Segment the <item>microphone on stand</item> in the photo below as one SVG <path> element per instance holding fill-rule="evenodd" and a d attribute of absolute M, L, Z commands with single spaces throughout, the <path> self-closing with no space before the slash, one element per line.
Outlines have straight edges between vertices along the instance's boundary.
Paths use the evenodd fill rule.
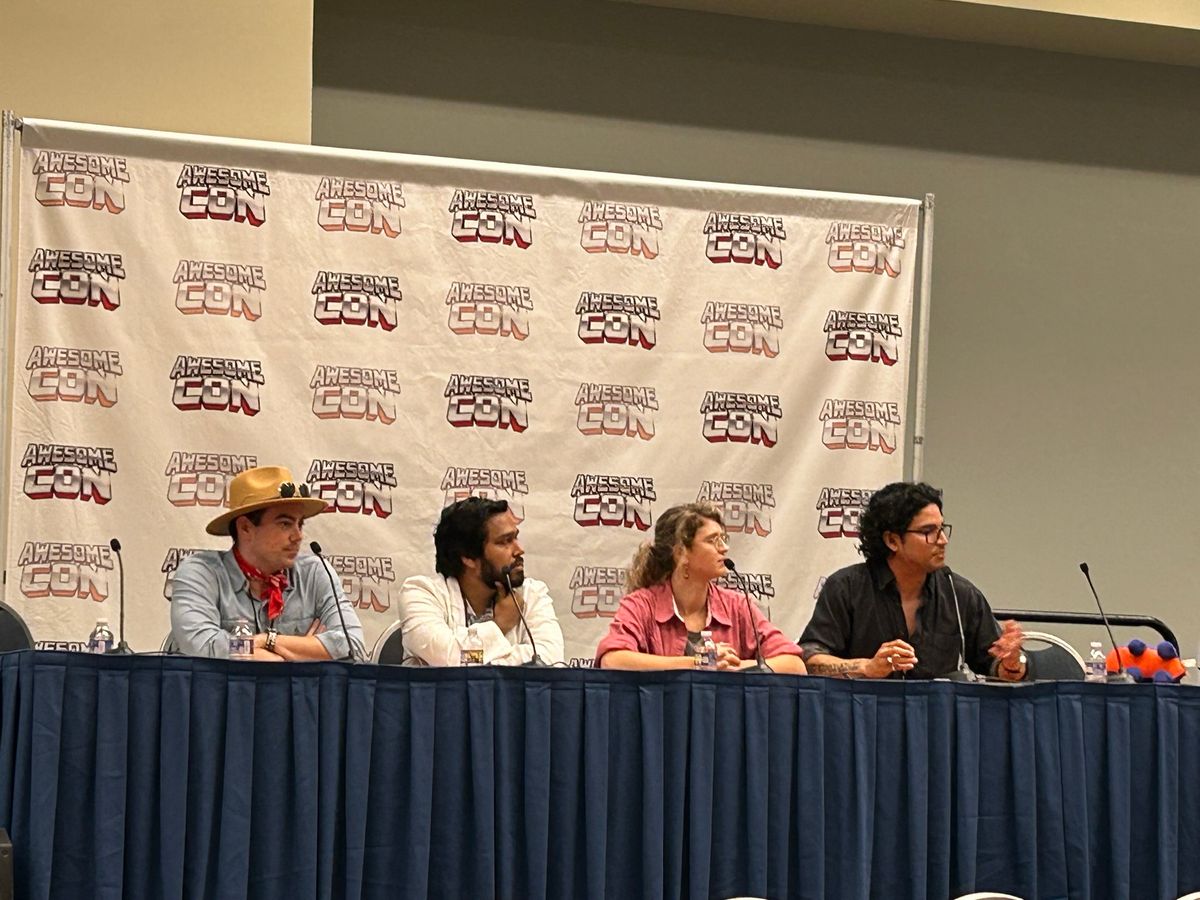
<path fill-rule="evenodd" d="M 1109 674 L 1106 673 L 1106 682 L 1111 683 L 1135 683 L 1134 679 L 1125 671 L 1110 624 L 1103 609 L 1097 592 L 1090 577 L 1089 568 L 1087 562 L 1080 562 L 1079 567 L 1084 576 L 1094 597 L 1103 622 L 1108 632 L 1117 662 L 1118 672 Z"/>
<path fill-rule="evenodd" d="M 341 590 L 334 580 L 332 568 L 324 559 L 321 548 L 318 542 L 314 541 L 309 545 L 312 552 L 320 559 L 325 570 L 333 593 L 333 598 L 342 630 L 347 642 L 347 652 L 349 659 L 353 662 L 358 662 L 354 649 L 354 644 L 349 634 L 340 601 Z"/>
<path fill-rule="evenodd" d="M 516 598 L 511 580 L 512 563 L 501 568 L 501 574 L 504 579 L 507 589 L 514 602 L 521 623 L 531 644 L 532 656 L 531 660 L 521 665 L 525 667 L 546 667 L 545 662 L 540 658 L 530 629 L 521 609 L 521 605 Z"/>
<path fill-rule="evenodd" d="M 756 662 L 755 666 L 742 670 L 752 672 L 774 672 L 766 661 L 762 653 L 761 638 L 753 612 L 752 602 L 748 593 L 745 589 L 740 575 L 733 560 L 727 558 L 723 560 L 724 565 L 734 577 L 740 588 L 747 605 L 751 624 L 755 639 L 755 654 Z"/>
<path fill-rule="evenodd" d="M 953 581 L 952 573 L 948 566 L 943 566 L 950 588 L 954 603 L 958 628 L 960 636 L 960 655 L 956 671 L 948 676 L 950 681 L 976 682 L 982 680 L 975 672 L 970 669 L 965 660 L 965 636 L 962 625 L 960 604 Z"/>
<path fill-rule="evenodd" d="M 116 555 L 118 561 L 119 581 L 119 640 L 117 646 L 109 652 L 116 655 L 131 655 L 133 651 L 126 642 L 124 630 L 125 616 L 124 573 L 121 551 L 121 544 L 117 538 L 113 537 L 110 541 L 110 546 Z"/>

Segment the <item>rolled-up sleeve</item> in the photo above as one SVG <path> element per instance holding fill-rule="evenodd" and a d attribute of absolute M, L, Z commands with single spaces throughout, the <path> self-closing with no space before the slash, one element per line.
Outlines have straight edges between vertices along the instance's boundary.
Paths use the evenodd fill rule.
<path fill-rule="evenodd" d="M 815 654 L 829 654 L 840 657 L 846 655 L 851 627 L 848 586 L 842 581 L 831 577 L 822 588 L 811 617 L 800 638 L 799 644 L 805 661 Z"/>
<path fill-rule="evenodd" d="M 597 646 L 594 663 L 598 667 L 606 654 L 615 650 L 628 650 L 644 653 L 656 653 L 656 644 L 651 638 L 651 631 L 655 628 L 653 603 L 649 591 L 637 591 L 622 598 L 608 630 Z"/>
<path fill-rule="evenodd" d="M 366 657 L 362 627 L 355 611 L 342 589 L 339 577 L 325 559 L 318 559 L 319 566 L 312 566 L 309 574 L 310 582 L 307 586 L 318 599 L 316 609 L 324 630 L 315 635 L 333 660 L 344 660 L 351 656 L 349 650 L 353 647 L 353 658 L 365 661 Z M 343 632 L 343 617 L 345 628 Z"/>
<path fill-rule="evenodd" d="M 194 656 L 217 658 L 229 658 L 229 637 L 221 624 L 218 577 L 198 559 L 189 557 L 181 561 L 174 576 L 170 611 L 172 635 L 181 652 Z"/>

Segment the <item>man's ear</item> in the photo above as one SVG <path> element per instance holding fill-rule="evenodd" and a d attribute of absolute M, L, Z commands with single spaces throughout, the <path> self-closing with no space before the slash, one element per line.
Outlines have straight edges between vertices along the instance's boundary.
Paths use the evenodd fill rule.
<path fill-rule="evenodd" d="M 883 540 L 888 549 L 894 553 L 898 551 L 901 545 L 902 541 L 901 537 L 894 532 L 886 531 L 883 534 Z"/>
<path fill-rule="evenodd" d="M 480 560 L 464 556 L 460 558 L 465 572 L 471 572 L 478 575 L 480 568 Z"/>

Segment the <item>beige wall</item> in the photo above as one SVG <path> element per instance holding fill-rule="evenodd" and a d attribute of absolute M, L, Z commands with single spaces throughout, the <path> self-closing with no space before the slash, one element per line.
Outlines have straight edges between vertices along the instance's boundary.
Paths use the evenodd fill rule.
<path fill-rule="evenodd" d="M 208 0 L 199 4 L 178 0 L 4 0 L 0 5 L 0 28 L 5 56 L 0 69 L 0 106 L 25 117 L 50 118 L 153 129 L 306 143 L 310 140 L 312 0 Z"/>
<path fill-rule="evenodd" d="M 436 7 L 320 3 L 316 9 L 314 136 L 316 143 L 661 175 L 910 196 L 937 193 L 926 477 L 946 490 L 947 517 L 956 527 L 950 563 L 981 586 L 995 605 L 1090 610 L 1092 601 L 1076 565 L 1087 559 L 1110 611 L 1160 613 L 1179 632 L 1189 657 L 1200 639 L 1193 558 L 1200 494 L 1197 476 L 1200 306 L 1195 247 L 1200 185 L 1200 70 L 750 20 L 617 3 L 538 0 L 516 5 L 445 0 Z M 811 503 L 796 497 L 787 515 L 812 516 Z M 392 67 L 362 66 L 391 54 Z"/>

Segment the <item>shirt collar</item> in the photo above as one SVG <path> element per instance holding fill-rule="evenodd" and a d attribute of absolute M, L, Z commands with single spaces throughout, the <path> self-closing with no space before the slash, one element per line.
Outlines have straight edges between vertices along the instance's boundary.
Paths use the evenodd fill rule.
<path fill-rule="evenodd" d="M 683 623 L 669 581 L 651 588 L 656 594 L 654 607 L 655 619 L 658 624 L 665 624 L 674 618 Z M 715 585 L 710 583 L 708 587 L 706 629 L 714 621 L 728 627 L 732 621 L 725 598 Z"/>
<path fill-rule="evenodd" d="M 895 575 L 885 559 L 868 561 L 868 568 L 877 591 L 881 592 L 892 586 L 898 592 Z M 927 597 L 933 597 L 932 579 L 927 574 L 922 585 L 921 594 Z"/>
<path fill-rule="evenodd" d="M 221 560 L 230 578 L 236 592 L 243 591 L 256 602 L 260 602 L 262 598 L 255 598 L 250 595 L 248 580 L 238 564 L 231 549 L 220 552 Z M 282 593 L 287 596 L 295 589 L 294 566 L 288 570 L 288 584 Z"/>

